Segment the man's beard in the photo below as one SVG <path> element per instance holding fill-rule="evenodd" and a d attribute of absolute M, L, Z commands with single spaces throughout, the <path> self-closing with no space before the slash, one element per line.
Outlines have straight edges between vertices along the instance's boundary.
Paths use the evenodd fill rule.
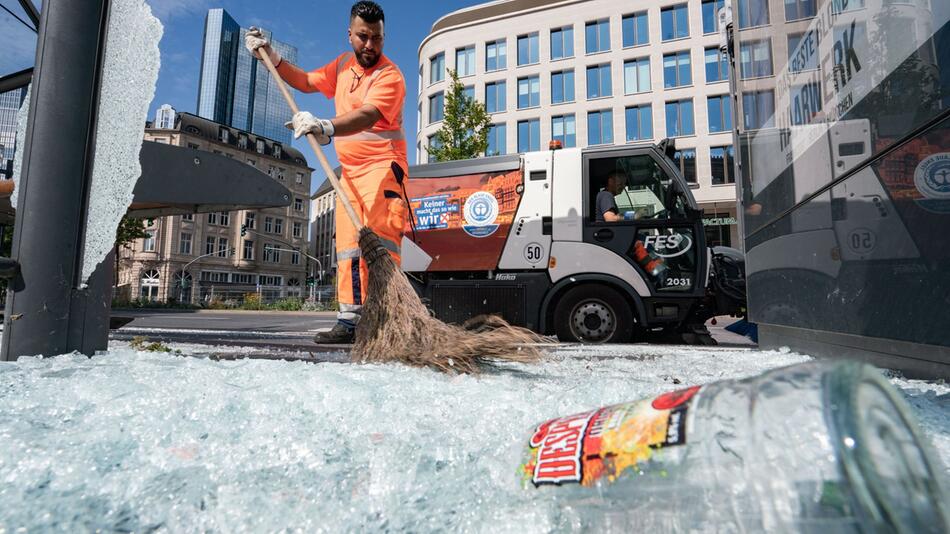
<path fill-rule="evenodd" d="M 368 61 L 363 54 L 364 53 L 356 52 L 355 55 L 357 61 L 361 67 L 365 69 L 370 68 L 377 64 L 381 56 L 381 52 L 376 54 Z"/>

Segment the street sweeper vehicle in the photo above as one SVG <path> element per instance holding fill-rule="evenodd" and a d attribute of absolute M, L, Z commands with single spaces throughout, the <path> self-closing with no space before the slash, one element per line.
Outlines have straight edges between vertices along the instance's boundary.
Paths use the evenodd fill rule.
<path fill-rule="evenodd" d="M 688 342 L 710 342 L 704 322 L 717 314 L 739 316 L 745 313 L 744 259 L 737 249 L 706 246 L 701 210 L 670 156 L 674 149 L 669 139 L 657 144 L 588 149 L 560 149 L 411 167 L 405 193 L 410 205 L 410 218 L 403 243 L 402 267 L 437 318 L 450 323 L 462 323 L 486 314 L 499 315 L 509 322 L 564 341 L 623 342 L 639 339 L 652 331 L 675 335 Z M 598 196 L 610 179 L 626 183 L 614 197 L 618 221 L 606 222 L 597 216 Z"/>

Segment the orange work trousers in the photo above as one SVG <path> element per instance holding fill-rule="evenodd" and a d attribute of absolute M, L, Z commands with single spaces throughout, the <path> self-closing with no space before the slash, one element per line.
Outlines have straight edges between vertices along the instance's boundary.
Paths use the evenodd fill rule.
<path fill-rule="evenodd" d="M 383 245 L 390 253 L 399 266 L 401 260 L 401 244 L 408 214 L 408 206 L 402 195 L 400 186 L 392 169 L 380 167 L 356 176 L 344 172 L 341 183 L 362 223 L 378 235 Z M 368 268 L 362 257 L 358 241 L 359 235 L 342 205 L 341 199 L 337 197 L 335 214 L 336 236 L 338 320 L 352 327 L 359 321 L 362 306 L 367 296 Z"/>

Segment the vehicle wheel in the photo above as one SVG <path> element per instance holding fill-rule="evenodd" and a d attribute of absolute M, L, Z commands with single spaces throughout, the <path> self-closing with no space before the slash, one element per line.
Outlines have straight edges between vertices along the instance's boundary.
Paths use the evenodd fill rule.
<path fill-rule="evenodd" d="M 559 300 L 554 315 L 554 327 L 559 341 L 566 341 L 592 343 L 622 343 L 630 340 L 634 329 L 635 321 L 630 305 L 618 292 L 603 285 L 582 285 L 571 289 Z"/>

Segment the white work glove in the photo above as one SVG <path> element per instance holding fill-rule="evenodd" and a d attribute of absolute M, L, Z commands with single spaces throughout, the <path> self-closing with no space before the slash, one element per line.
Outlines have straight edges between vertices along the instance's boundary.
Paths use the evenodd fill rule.
<path fill-rule="evenodd" d="M 317 138 L 319 145 L 326 145 L 330 143 L 331 139 L 335 132 L 335 128 L 330 120 L 315 118 L 310 112 L 302 111 L 294 115 L 292 121 L 285 123 L 286 127 L 294 131 L 294 138 L 298 139 L 311 131 Z"/>
<path fill-rule="evenodd" d="M 279 65 L 282 60 L 280 55 L 263 35 L 260 29 L 256 28 L 252 28 L 245 34 L 245 46 L 254 58 L 261 59 L 259 48 L 264 50 L 262 51 L 267 54 L 275 67 Z"/>

